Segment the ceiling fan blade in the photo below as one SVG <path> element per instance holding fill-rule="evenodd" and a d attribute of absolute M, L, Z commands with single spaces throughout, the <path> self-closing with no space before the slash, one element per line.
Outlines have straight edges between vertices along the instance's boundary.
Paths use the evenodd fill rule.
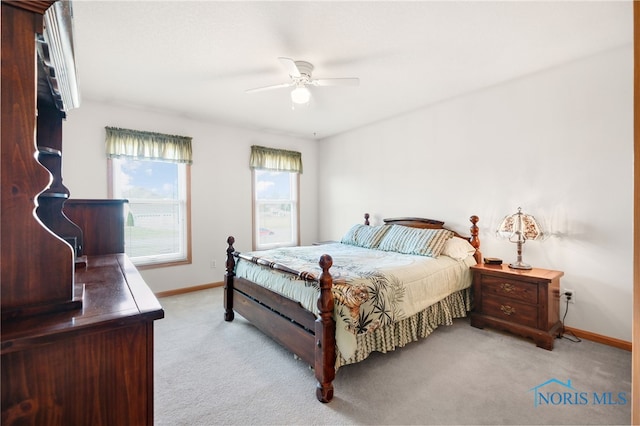
<path fill-rule="evenodd" d="M 278 58 L 285 68 L 290 76 L 293 77 L 301 77 L 301 75 L 300 71 L 292 58 L 280 57 Z"/>
<path fill-rule="evenodd" d="M 275 89 L 281 88 L 290 87 L 294 84 L 292 83 L 282 83 L 284 84 L 273 85 L 262 87 L 245 90 L 245 93 L 253 93 Z"/>
<path fill-rule="evenodd" d="M 359 85 L 359 78 L 330 78 L 326 79 L 315 79 L 310 81 L 310 84 L 317 86 L 355 86 Z"/>

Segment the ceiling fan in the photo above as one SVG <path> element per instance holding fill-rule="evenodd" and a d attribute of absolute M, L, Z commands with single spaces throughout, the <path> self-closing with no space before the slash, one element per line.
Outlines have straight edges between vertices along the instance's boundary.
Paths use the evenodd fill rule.
<path fill-rule="evenodd" d="M 291 93 L 291 99 L 294 104 L 306 104 L 310 101 L 311 93 L 306 86 L 355 86 L 359 85 L 359 78 L 330 78 L 316 79 L 312 78 L 313 65 L 305 61 L 294 61 L 292 58 L 280 57 L 278 58 L 289 74 L 291 81 L 285 83 L 249 89 L 244 92 L 251 93 L 281 88 L 294 87 Z"/>

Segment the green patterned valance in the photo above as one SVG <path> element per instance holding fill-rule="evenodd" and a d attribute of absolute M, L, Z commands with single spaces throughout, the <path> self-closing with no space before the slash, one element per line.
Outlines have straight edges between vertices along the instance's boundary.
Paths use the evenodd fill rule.
<path fill-rule="evenodd" d="M 192 154 L 191 137 L 180 136 L 118 128 L 106 127 L 106 152 L 108 158 L 117 158 L 124 157 L 140 159 L 163 161 L 178 163 L 192 164 Z"/>
<path fill-rule="evenodd" d="M 285 171 L 302 173 L 303 170 L 301 154 L 300 152 L 277 149 L 253 145 L 251 148 L 250 167 L 253 169 L 262 169 L 280 171 Z"/>

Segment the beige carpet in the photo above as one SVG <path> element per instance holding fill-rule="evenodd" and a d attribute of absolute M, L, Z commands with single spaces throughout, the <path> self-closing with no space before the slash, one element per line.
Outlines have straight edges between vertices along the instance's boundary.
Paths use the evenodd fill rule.
<path fill-rule="evenodd" d="M 217 288 L 159 299 L 167 316 L 155 323 L 155 424 L 160 425 L 268 425 L 407 424 L 487 425 L 492 424 L 630 424 L 631 352 L 586 341 L 575 343 L 565 339 L 556 340 L 553 352 L 537 348 L 531 341 L 488 329 L 481 330 L 471 327 L 466 319 L 457 320 L 452 327 L 441 327 L 426 339 L 387 354 L 374 353 L 363 362 L 339 368 L 335 382 L 335 398 L 330 404 L 322 404 L 316 400 L 313 371 L 238 315 L 232 323 L 223 321 L 222 288 Z"/>

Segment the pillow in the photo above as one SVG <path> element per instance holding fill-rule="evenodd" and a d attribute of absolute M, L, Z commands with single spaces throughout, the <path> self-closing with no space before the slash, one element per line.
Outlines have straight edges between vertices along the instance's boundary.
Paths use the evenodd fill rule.
<path fill-rule="evenodd" d="M 438 257 L 441 253 L 444 247 L 445 242 L 455 234 L 451 231 L 443 229 L 423 229 L 415 228 L 399 225 L 393 225 L 391 229 L 384 235 L 378 246 L 378 250 L 393 251 L 406 254 L 412 254 L 433 257 Z"/>
<path fill-rule="evenodd" d="M 469 256 L 475 254 L 475 248 L 466 240 L 462 238 L 451 238 L 445 242 L 442 253 L 441 254 L 460 260 L 464 260 Z"/>
<path fill-rule="evenodd" d="M 366 248 L 376 249 L 380 241 L 390 227 L 387 225 L 371 226 L 360 224 L 356 224 L 342 238 L 341 243 L 353 245 Z"/>

